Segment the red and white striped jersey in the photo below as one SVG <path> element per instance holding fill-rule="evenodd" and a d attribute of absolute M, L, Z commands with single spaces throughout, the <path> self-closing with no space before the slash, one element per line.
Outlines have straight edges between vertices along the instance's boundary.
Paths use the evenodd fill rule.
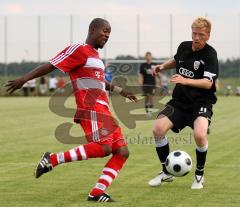
<path fill-rule="evenodd" d="M 87 44 L 76 44 L 66 48 L 50 61 L 51 64 L 62 71 L 69 74 L 72 84 L 76 101 L 78 107 L 90 107 L 97 103 L 103 104 L 108 106 L 109 103 L 108 100 L 105 88 L 104 71 L 104 64 L 99 57 L 98 51 L 91 46 Z"/>

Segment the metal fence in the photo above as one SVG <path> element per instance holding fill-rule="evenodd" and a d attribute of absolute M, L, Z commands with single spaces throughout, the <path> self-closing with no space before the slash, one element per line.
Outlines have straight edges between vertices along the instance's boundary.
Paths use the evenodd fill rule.
<path fill-rule="evenodd" d="M 240 58 L 240 14 L 163 14 L 141 15 L 122 14 L 122 15 L 106 15 L 99 16 L 108 19 L 112 27 L 112 31 L 109 41 L 103 50 L 100 50 L 100 56 L 105 59 L 112 59 L 120 55 L 131 55 L 137 58 L 144 55 L 146 51 L 151 51 L 155 58 L 165 58 L 172 57 L 175 53 L 180 42 L 187 40 L 191 40 L 191 22 L 198 16 L 207 16 L 212 23 L 212 30 L 209 42 L 217 51 L 220 60 L 225 60 L 228 58 Z M 6 77 L 8 73 L 8 64 L 14 62 L 30 61 L 37 62 L 42 62 L 47 61 L 68 45 L 76 43 L 83 43 L 87 35 L 88 26 L 90 22 L 95 16 L 93 15 L 75 15 L 73 16 L 0 16 L 0 63 L 5 64 L 4 73 Z M 240 86 L 240 60 L 235 69 L 238 70 L 236 84 Z"/>
<path fill-rule="evenodd" d="M 92 17 L 86 16 L 0 16 L 0 62 L 3 63 L 26 61 L 45 61 L 54 56 L 60 50 L 70 44 L 75 43 L 84 42 L 87 34 L 87 30 Z M 178 14 L 160 15 L 134 15 L 124 14 L 122 15 L 104 15 L 101 17 L 106 17 L 110 22 L 112 26 L 112 33 L 109 41 L 105 48 L 101 52 L 101 56 L 106 59 L 115 57 L 118 55 L 130 54 L 136 57 L 143 56 L 146 51 L 151 51 L 155 57 L 159 58 L 173 56 L 180 42 L 184 40 L 191 40 L 191 27 L 192 20 L 199 15 L 182 15 Z M 218 52 L 219 58 L 223 59 L 235 57 L 236 58 L 240 56 L 240 15 L 236 14 L 223 15 L 219 14 L 207 14 L 212 23 L 212 33 L 209 43 L 215 47 Z"/>

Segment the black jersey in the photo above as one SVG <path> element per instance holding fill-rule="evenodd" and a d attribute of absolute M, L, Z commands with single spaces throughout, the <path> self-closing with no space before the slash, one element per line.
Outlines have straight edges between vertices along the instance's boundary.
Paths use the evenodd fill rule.
<path fill-rule="evenodd" d="M 152 69 L 154 65 L 157 65 L 154 63 L 149 63 L 151 64 L 146 63 L 142 63 L 140 66 L 139 73 L 143 75 L 143 85 L 155 85 L 156 83 L 155 78 L 152 74 Z"/>
<path fill-rule="evenodd" d="M 206 78 L 213 82 L 211 89 L 205 89 L 188 86 L 177 84 L 176 85 L 173 92 L 173 99 L 181 106 L 185 108 L 196 105 L 207 104 L 215 104 L 217 100 L 215 93 L 216 89 L 215 86 L 215 82 L 218 77 L 218 61 L 217 54 L 214 48 L 207 44 L 206 44 L 204 48 L 198 51 L 192 51 L 192 41 L 187 41 L 181 43 L 178 48 L 177 52 L 174 58 L 176 62 L 176 73 L 181 75 L 186 78 L 197 79 L 201 79 Z"/>

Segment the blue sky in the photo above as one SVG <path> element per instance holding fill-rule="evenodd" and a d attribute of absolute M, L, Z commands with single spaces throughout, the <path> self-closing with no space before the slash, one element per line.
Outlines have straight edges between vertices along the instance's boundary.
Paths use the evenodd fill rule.
<path fill-rule="evenodd" d="M 87 34 L 88 23 L 95 17 L 106 17 L 110 22 L 112 26 L 112 34 L 105 50 L 101 50 L 100 54 L 108 58 L 113 58 L 121 54 L 131 54 L 136 56 L 137 52 L 137 29 L 136 16 L 140 15 L 140 55 L 144 55 L 145 52 L 150 50 L 155 57 L 168 57 L 174 54 L 180 42 L 186 40 L 191 40 L 191 29 L 190 27 L 192 20 L 198 16 L 206 16 L 211 20 L 213 28 L 209 43 L 217 49 L 219 58 L 223 59 L 240 56 L 240 1 L 236 0 L 167 0 L 108 0 L 19 0 L 0 0 L 0 28 L 4 28 L 4 16 L 8 16 L 7 49 L 7 61 L 38 60 L 38 49 L 37 16 L 41 15 L 41 60 L 48 60 L 70 43 L 69 30 L 69 17 L 73 14 L 73 43 L 84 42 Z M 4 47 L 4 29 L 0 29 L 0 62 L 4 62 L 5 58 Z M 170 14 L 173 14 L 173 28 L 172 47 L 170 43 Z"/>

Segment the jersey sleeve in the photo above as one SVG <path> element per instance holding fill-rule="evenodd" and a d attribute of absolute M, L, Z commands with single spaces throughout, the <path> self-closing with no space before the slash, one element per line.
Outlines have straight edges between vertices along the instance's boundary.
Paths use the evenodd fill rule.
<path fill-rule="evenodd" d="M 218 69 L 219 71 L 218 66 L 219 68 L 218 64 L 218 60 L 216 51 L 210 51 L 212 52 L 208 54 L 205 60 L 205 66 L 203 77 L 213 82 L 215 82 L 218 77 L 218 72 L 219 74 Z"/>
<path fill-rule="evenodd" d="M 180 59 L 178 58 L 180 53 L 181 53 L 183 45 L 183 41 L 178 47 L 177 52 L 174 56 L 174 57 L 175 60 Z"/>
<path fill-rule="evenodd" d="M 82 48 L 80 44 L 76 44 L 67 47 L 57 55 L 53 58 L 50 61 L 51 64 L 62 71 L 66 73 L 82 65 L 84 65 L 87 59 L 87 57 Z"/>

